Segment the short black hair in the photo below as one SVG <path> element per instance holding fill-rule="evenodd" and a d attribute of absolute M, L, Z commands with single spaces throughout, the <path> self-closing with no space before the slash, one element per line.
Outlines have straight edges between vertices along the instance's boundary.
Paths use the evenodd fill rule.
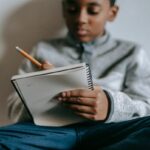
<path fill-rule="evenodd" d="M 115 4 L 116 0 L 108 0 L 110 1 L 110 5 L 113 6 Z M 64 2 L 66 0 L 61 0 Z"/>
<path fill-rule="evenodd" d="M 115 3 L 116 1 L 116 0 L 109 0 L 112 7 Z"/>

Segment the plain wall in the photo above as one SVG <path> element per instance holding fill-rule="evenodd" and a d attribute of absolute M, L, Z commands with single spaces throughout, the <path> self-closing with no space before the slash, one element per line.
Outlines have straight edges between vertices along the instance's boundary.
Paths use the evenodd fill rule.
<path fill-rule="evenodd" d="M 20 54 L 17 53 L 15 47 L 19 46 L 29 52 L 33 46 L 39 41 L 45 39 L 53 38 L 62 35 L 63 21 L 61 11 L 61 0 L 14 0 L 8 1 L 4 0 L 0 0 L 1 5 L 0 6 L 0 74 L 0 125 L 4 125 L 10 123 L 6 116 L 7 112 L 6 105 L 6 100 L 9 94 L 14 90 L 11 84 L 10 80 L 12 75 L 17 74 L 17 71 L 23 58 Z"/>
<path fill-rule="evenodd" d="M 109 28 L 112 34 L 117 37 L 129 40 L 134 41 L 142 45 L 150 55 L 150 41 L 149 43 L 150 35 L 150 10 L 149 8 L 150 4 L 150 0 L 117 0 L 118 3 L 120 7 L 120 11 L 117 18 L 115 22 L 109 26 Z"/>
<path fill-rule="evenodd" d="M 17 73 L 17 68 L 19 67 L 20 63 L 23 58 L 16 52 L 15 47 L 17 45 L 28 51 L 30 51 L 34 44 L 43 39 L 53 38 L 64 35 L 65 32 L 64 27 L 64 23 L 62 18 L 61 9 L 61 0 L 12 0 L 8 1 L 4 0 L 0 0 L 1 5 L 0 6 L 0 125 L 4 125 L 10 123 L 6 116 L 7 112 L 6 105 L 6 99 L 13 90 L 10 80 L 11 76 Z M 150 41 L 149 43 L 150 35 L 150 16 L 149 18 L 150 10 L 149 8 L 150 4 L 150 0 L 118 0 L 118 4 L 120 5 L 120 12 L 116 20 L 113 24 L 108 24 L 108 27 L 111 33 L 116 37 L 134 41 L 140 43 L 146 50 L 149 55 L 150 53 Z"/>

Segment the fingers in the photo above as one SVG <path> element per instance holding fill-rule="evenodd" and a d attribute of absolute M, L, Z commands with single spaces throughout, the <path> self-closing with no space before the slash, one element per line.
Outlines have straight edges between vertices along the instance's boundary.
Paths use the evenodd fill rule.
<path fill-rule="evenodd" d="M 93 107 L 83 105 L 73 104 L 69 104 L 67 105 L 66 103 L 66 107 L 67 107 L 72 110 L 76 113 L 80 113 L 89 114 L 95 114 L 95 109 L 94 111 Z"/>
<path fill-rule="evenodd" d="M 77 97 L 71 97 L 69 98 L 59 98 L 59 100 L 63 102 L 75 104 L 88 106 L 92 106 L 93 107 L 97 105 L 96 102 L 96 100 L 91 98 Z"/>
<path fill-rule="evenodd" d="M 97 116 L 98 109 L 97 105 L 98 107 L 98 101 L 94 99 L 90 98 L 82 98 L 72 97 L 70 98 L 63 98 L 60 100 L 64 103 L 62 104 L 66 104 L 64 106 L 71 110 L 78 115 L 80 115 L 82 117 L 92 120 L 96 120 Z"/>
<path fill-rule="evenodd" d="M 92 114 L 83 113 L 75 112 L 76 114 L 84 118 L 91 120 L 96 120 L 94 121 L 98 120 L 96 115 Z"/>
<path fill-rule="evenodd" d="M 100 120 L 98 114 L 97 113 L 97 109 L 96 111 L 95 107 L 86 106 L 82 105 L 70 104 L 72 105 L 69 104 L 65 106 L 68 106 L 66 107 L 74 111 L 74 113 L 82 117 L 88 119 L 93 120 L 97 121 L 95 120 Z"/>
<path fill-rule="evenodd" d="M 71 109 L 75 113 L 81 116 L 82 117 L 93 120 L 105 120 L 106 116 L 107 118 L 108 106 L 108 100 L 106 95 L 103 90 L 99 87 L 95 87 L 94 90 L 83 89 L 79 89 L 70 91 L 63 92 L 58 96 L 58 100 L 59 100 L 67 106 L 67 108 Z"/>
<path fill-rule="evenodd" d="M 47 61 L 45 61 L 42 65 L 42 69 L 45 70 L 54 68 L 54 65 L 50 63 Z"/>
<path fill-rule="evenodd" d="M 97 94 L 100 90 L 100 88 L 99 87 L 95 87 L 94 90 L 86 89 L 77 89 L 75 90 L 62 92 L 61 96 L 62 94 L 62 97 L 84 97 L 95 98 Z"/>

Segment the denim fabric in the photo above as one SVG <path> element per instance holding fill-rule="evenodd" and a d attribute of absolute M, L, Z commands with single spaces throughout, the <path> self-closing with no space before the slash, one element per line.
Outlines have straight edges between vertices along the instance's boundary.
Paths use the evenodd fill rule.
<path fill-rule="evenodd" d="M 74 150 L 114 150 L 140 150 L 144 148 L 144 150 L 150 150 L 150 117 L 142 117 L 144 118 L 133 119 L 135 120 L 126 121 L 118 123 L 107 123 L 109 124 L 98 122 L 92 122 L 76 124 L 62 127 L 49 127 L 37 126 L 32 123 L 21 123 L 8 126 L 0 128 L 0 150 Z"/>
<path fill-rule="evenodd" d="M 47 127 L 37 126 L 32 123 L 19 123 L 21 124 L 16 124 L 9 126 L 4 127 L 0 129 L 0 150 L 70 150 L 75 145 L 76 141 L 76 134 L 74 129 L 70 127 L 58 127 L 60 128 L 54 127 Z"/>

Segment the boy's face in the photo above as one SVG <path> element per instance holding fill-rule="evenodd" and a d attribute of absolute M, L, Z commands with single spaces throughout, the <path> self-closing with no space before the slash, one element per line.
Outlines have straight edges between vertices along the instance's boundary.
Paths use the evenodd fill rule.
<path fill-rule="evenodd" d="M 79 41 L 82 42 L 89 42 L 94 40 L 97 36 L 102 36 L 104 33 L 106 21 L 113 21 L 117 13 L 117 6 L 110 6 L 110 4 L 109 0 L 65 0 L 63 4 L 63 8 L 64 16 L 67 26 L 72 35 Z"/>

